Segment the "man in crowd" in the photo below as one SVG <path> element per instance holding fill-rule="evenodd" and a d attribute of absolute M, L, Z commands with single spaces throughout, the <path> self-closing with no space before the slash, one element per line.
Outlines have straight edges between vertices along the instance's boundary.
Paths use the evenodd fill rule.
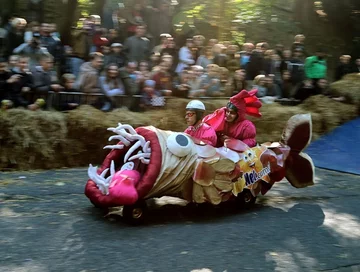
<path fill-rule="evenodd" d="M 132 36 L 126 39 L 124 45 L 124 50 L 123 50 L 127 58 L 127 62 L 128 61 L 132 62 L 135 61 L 139 63 L 143 60 L 147 60 L 149 58 L 150 54 L 150 44 L 149 40 L 145 37 L 146 30 L 146 26 L 144 25 L 137 25 L 135 35 Z"/>

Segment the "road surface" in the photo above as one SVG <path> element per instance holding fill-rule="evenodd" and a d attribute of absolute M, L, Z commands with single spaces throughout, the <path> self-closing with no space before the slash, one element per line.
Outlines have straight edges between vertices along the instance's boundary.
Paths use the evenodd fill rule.
<path fill-rule="evenodd" d="M 169 205 L 149 210 L 150 219 L 145 225 L 134 227 L 125 224 L 120 216 L 104 217 L 104 213 L 93 207 L 83 193 L 84 186 L 87 179 L 86 169 L 66 169 L 52 171 L 0 173 L 0 271 L 32 271 L 36 272 L 51 271 L 105 271 L 164 272 L 177 271 L 181 272 L 200 271 L 226 272 L 240 271 L 360 271 L 360 177 L 317 169 L 316 186 L 304 189 L 295 189 L 284 181 L 278 184 L 265 196 L 259 198 L 255 208 L 248 211 L 232 209 L 226 205 L 215 208 L 195 211 L 185 207 Z"/>

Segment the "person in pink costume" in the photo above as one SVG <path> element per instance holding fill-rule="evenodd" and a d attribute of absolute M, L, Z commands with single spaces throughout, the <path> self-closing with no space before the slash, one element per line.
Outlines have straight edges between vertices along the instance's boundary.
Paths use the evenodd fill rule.
<path fill-rule="evenodd" d="M 211 114 L 204 117 L 203 122 L 213 127 L 217 134 L 218 141 L 217 142 L 216 147 L 220 147 L 224 145 L 224 140 L 231 138 L 241 140 L 250 147 L 256 146 L 256 130 L 255 126 L 251 121 L 246 119 L 246 115 L 257 117 L 261 117 L 259 110 L 262 104 L 255 95 L 257 90 L 247 91 L 243 90 L 231 98 L 226 107 L 217 110 Z"/>
<path fill-rule="evenodd" d="M 186 112 L 185 119 L 189 127 L 183 132 L 211 146 L 215 146 L 217 142 L 217 136 L 215 130 L 211 126 L 207 124 L 202 122 L 202 118 L 204 117 L 205 109 L 205 105 L 201 101 L 197 100 L 192 100 L 187 104 L 186 108 Z"/>

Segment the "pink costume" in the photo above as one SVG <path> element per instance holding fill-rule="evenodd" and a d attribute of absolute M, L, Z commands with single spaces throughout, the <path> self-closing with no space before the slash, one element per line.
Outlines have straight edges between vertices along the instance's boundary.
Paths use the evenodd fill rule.
<path fill-rule="evenodd" d="M 201 123 L 197 126 L 189 126 L 184 132 L 189 135 L 202 141 L 207 144 L 212 146 L 216 146 L 217 140 L 217 136 L 215 131 L 212 127 L 205 123 Z"/>
<path fill-rule="evenodd" d="M 253 123 L 245 118 L 246 114 L 256 117 L 261 117 L 261 112 L 260 114 L 259 109 L 262 105 L 261 103 L 255 95 L 257 90 L 248 91 L 244 90 L 236 95 L 230 98 L 230 102 L 237 108 L 238 117 L 234 122 L 230 123 L 225 121 L 226 107 L 217 110 L 213 113 L 204 117 L 203 121 L 209 125 L 214 128 L 218 136 L 218 140 L 216 146 L 219 147 L 224 145 L 223 141 L 219 135 L 225 135 L 231 138 L 237 139 L 242 141 L 250 147 L 254 147 L 256 144 L 256 129 Z"/>

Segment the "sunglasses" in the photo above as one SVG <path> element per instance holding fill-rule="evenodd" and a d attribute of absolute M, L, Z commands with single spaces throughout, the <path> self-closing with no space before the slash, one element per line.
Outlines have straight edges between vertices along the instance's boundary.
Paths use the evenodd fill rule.
<path fill-rule="evenodd" d="M 193 117 L 195 114 L 196 113 L 186 113 L 185 117 Z"/>

